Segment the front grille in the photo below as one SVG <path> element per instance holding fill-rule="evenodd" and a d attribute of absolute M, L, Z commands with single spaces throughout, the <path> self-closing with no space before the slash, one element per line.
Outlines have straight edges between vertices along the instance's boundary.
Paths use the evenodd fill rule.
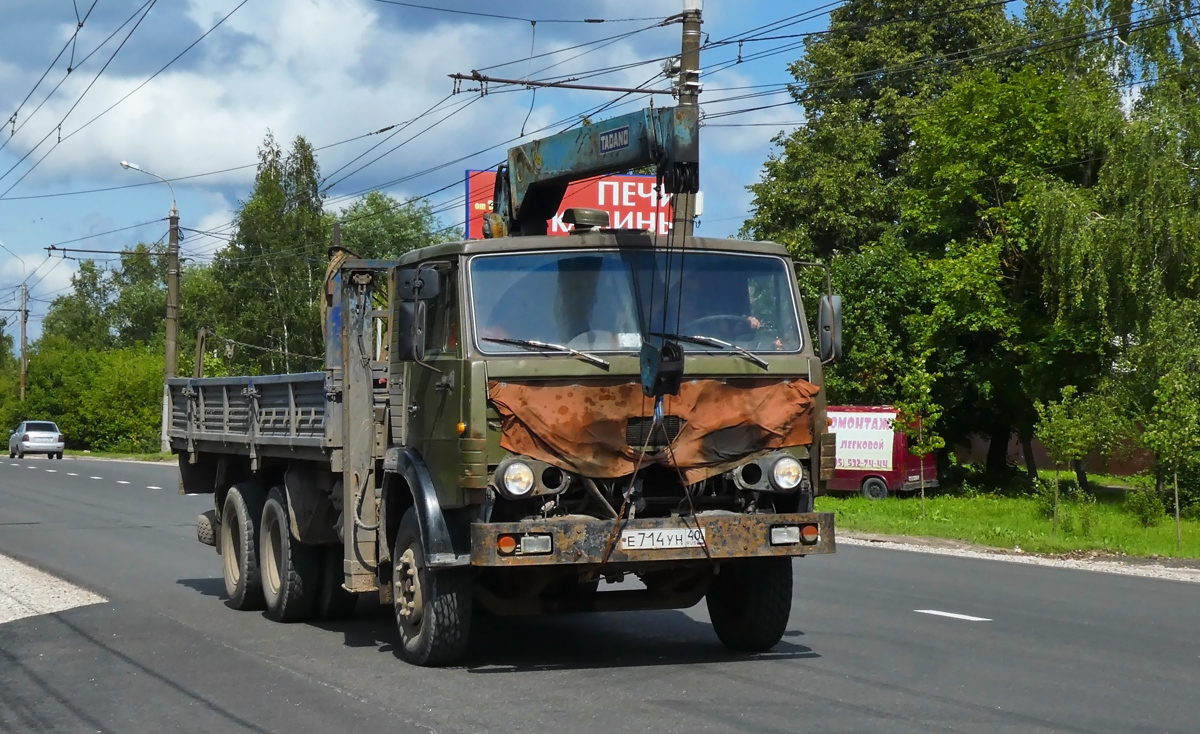
<path fill-rule="evenodd" d="M 651 436 L 651 429 L 654 424 L 653 418 L 632 418 L 628 420 L 626 431 L 626 443 L 631 447 L 639 449 L 645 446 L 656 449 L 665 447 L 675 440 L 683 427 L 684 423 L 678 416 L 669 415 L 664 417 L 661 424 L 655 427 Z"/>

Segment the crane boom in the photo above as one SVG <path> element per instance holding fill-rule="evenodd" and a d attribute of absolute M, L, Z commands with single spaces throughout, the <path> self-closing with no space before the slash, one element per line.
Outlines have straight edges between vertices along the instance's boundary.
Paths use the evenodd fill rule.
<path fill-rule="evenodd" d="M 564 132 L 509 149 L 506 163 L 499 167 L 493 198 L 493 211 L 485 216 L 485 236 L 542 235 L 547 233 L 547 220 L 555 215 L 571 182 L 652 165 L 666 192 L 672 194 L 695 194 L 699 184 L 698 108 L 689 105 L 671 108 L 650 108 Z"/>

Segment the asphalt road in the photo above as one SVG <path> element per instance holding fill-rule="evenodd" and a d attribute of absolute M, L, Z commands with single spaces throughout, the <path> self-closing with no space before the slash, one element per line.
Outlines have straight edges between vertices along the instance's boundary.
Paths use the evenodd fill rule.
<path fill-rule="evenodd" d="M 108 602 L 0 624 L 0 732 L 269 732 L 391 731 L 638 732 L 1192 732 L 1200 730 L 1200 585 L 856 547 L 795 563 L 796 589 L 790 631 L 773 653 L 748 658 L 724 652 L 709 627 L 703 606 L 681 611 L 489 621 L 477 632 L 468 664 L 438 671 L 409 667 L 394 656 L 395 634 L 388 611 L 363 600 L 355 620 L 343 623 L 282 625 L 225 607 L 217 555 L 195 541 L 193 518 L 209 506 L 209 497 L 180 497 L 174 467 L 89 460 L 0 461 L 0 551 L 107 597 Z"/>

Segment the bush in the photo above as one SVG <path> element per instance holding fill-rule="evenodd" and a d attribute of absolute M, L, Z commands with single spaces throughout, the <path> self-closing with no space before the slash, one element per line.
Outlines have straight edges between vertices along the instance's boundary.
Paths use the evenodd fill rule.
<path fill-rule="evenodd" d="M 1159 494 L 1154 490 L 1132 490 L 1127 493 L 1124 503 L 1125 510 L 1134 516 L 1143 527 L 1152 527 L 1158 524 L 1166 514 L 1166 506 Z"/>

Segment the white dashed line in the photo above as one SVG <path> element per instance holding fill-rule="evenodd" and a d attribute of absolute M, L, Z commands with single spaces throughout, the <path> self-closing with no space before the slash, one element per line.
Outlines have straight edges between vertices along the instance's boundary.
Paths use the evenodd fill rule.
<path fill-rule="evenodd" d="M 972 616 L 936 610 L 915 610 L 913 612 L 957 619 L 966 621 L 981 622 L 989 622 L 994 620 L 986 618 Z"/>
<path fill-rule="evenodd" d="M 21 464 L 13 462 L 10 462 L 10 465 L 13 466 L 21 466 Z"/>
<path fill-rule="evenodd" d="M 148 484 L 147 489 L 157 490 L 161 490 L 163 488 L 159 486 L 149 485 Z"/>
<path fill-rule="evenodd" d="M 39 467 L 33 466 L 27 466 L 26 468 L 34 470 L 35 470 Z"/>
<path fill-rule="evenodd" d="M 47 469 L 46 471 L 50 473 L 57 473 L 57 470 L 51 469 Z"/>
<path fill-rule="evenodd" d="M 117 480 L 116 484 L 126 485 L 130 484 L 130 482 L 121 480 Z"/>
<path fill-rule="evenodd" d="M 76 473 L 68 472 L 67 475 L 70 476 L 78 476 L 78 474 Z"/>
<path fill-rule="evenodd" d="M 93 476 L 89 478 L 93 480 L 100 480 L 103 478 L 98 476 Z"/>

